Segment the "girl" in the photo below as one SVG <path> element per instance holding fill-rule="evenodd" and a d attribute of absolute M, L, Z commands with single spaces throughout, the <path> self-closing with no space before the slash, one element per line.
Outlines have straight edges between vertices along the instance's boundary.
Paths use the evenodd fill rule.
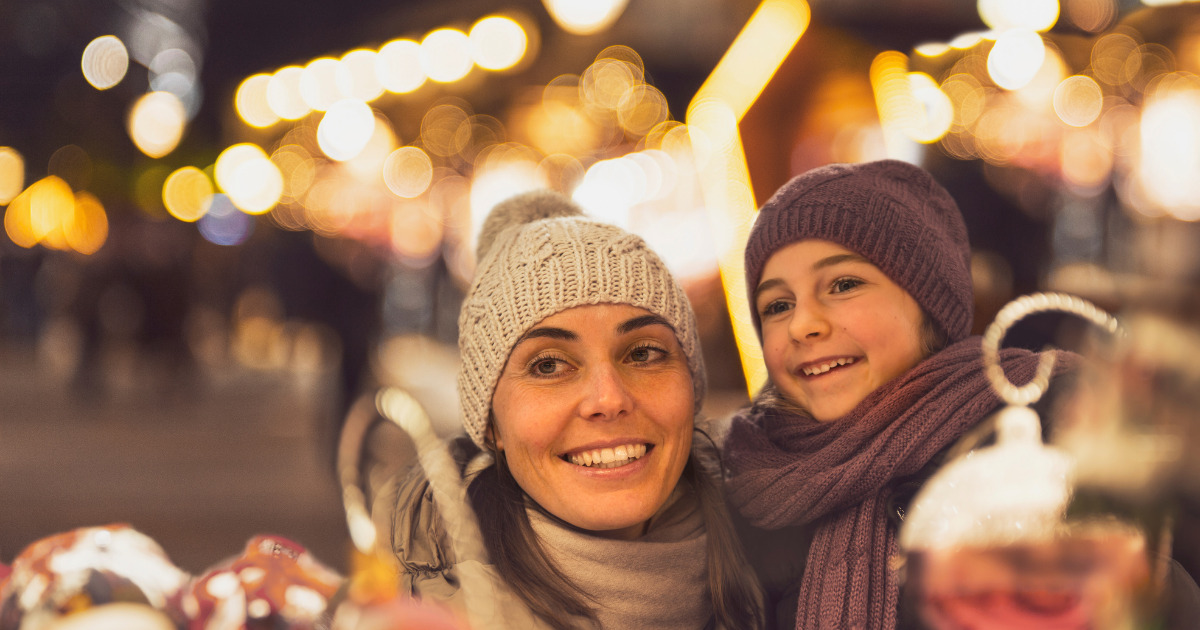
<path fill-rule="evenodd" d="M 781 188 L 759 211 L 745 253 L 747 287 L 770 381 L 750 407 L 734 418 L 726 443 L 729 500 L 754 527 L 784 532 L 772 539 L 757 531 L 748 546 L 774 604 L 776 627 L 893 628 L 898 624 L 899 581 L 888 560 L 897 554 L 896 534 L 909 498 L 939 463 L 941 453 L 1002 405 L 983 374 L 980 338 L 970 336 L 974 306 L 966 228 L 955 201 L 926 171 L 904 162 L 888 160 L 862 164 L 826 166 L 798 176 Z M 1031 380 L 1039 357 L 1033 352 L 1007 349 L 1000 354 L 1007 374 L 1015 384 Z M 1055 374 L 1069 368 L 1070 357 L 1060 355 Z"/>

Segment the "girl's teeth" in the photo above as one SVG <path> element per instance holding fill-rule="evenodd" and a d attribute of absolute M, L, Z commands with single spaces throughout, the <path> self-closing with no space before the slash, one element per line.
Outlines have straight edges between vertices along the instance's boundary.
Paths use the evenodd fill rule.
<path fill-rule="evenodd" d="M 846 365 L 853 363 L 856 360 L 852 358 L 842 358 L 816 366 L 803 368 L 802 372 L 809 376 L 822 374 L 830 370 L 835 367 Z"/>
<path fill-rule="evenodd" d="M 642 443 L 618 446 L 611 448 L 596 449 L 589 451 L 584 451 L 572 454 L 567 457 L 568 461 L 574 464 L 587 467 L 608 468 L 613 468 L 625 465 L 644 456 L 647 450 L 647 445 Z"/>

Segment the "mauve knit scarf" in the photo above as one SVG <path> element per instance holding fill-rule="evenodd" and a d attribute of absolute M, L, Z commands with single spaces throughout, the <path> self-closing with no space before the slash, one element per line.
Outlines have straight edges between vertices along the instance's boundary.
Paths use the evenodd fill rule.
<path fill-rule="evenodd" d="M 756 526 L 769 529 L 814 523 L 815 529 L 799 594 L 797 628 L 845 628 L 889 630 L 896 627 L 899 584 L 888 560 L 897 554 L 896 535 L 889 526 L 886 512 L 891 482 L 919 471 L 934 455 L 952 443 L 1002 404 L 983 374 L 981 338 L 976 336 L 954 343 L 873 392 L 843 419 L 824 423 L 783 410 L 756 405 L 734 420 L 725 444 L 731 476 L 726 487 L 733 503 Z M 1000 357 L 1010 381 L 1019 385 L 1032 379 L 1039 355 L 1025 350 L 1003 350 Z M 1072 354 L 1060 353 L 1055 372 L 1065 370 Z"/>

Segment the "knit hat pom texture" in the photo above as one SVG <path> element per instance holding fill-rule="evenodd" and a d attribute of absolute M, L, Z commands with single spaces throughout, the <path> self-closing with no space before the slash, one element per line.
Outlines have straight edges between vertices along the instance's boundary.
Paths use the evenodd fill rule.
<path fill-rule="evenodd" d="M 692 373 L 696 412 L 700 408 L 706 388 L 706 376 L 694 314 L 687 297 L 658 256 L 640 238 L 617 227 L 587 219 L 575 203 L 560 193 L 544 190 L 519 195 L 498 204 L 484 222 L 477 248 L 479 265 L 459 316 L 459 346 L 462 362 L 457 380 L 465 430 L 482 448 L 495 388 L 513 347 L 524 333 L 550 315 L 578 306 L 604 304 L 628 304 L 660 316 L 673 326 Z"/>
<path fill-rule="evenodd" d="M 958 206 L 946 190 L 924 169 L 896 159 L 853 164 L 834 164 L 814 169 L 793 178 L 776 192 L 761 209 L 750 234 L 745 254 L 747 289 L 751 302 L 768 258 L 781 247 L 806 239 L 828 240 L 864 256 L 913 297 L 925 313 L 942 327 L 953 342 L 969 336 L 974 316 L 974 297 L 970 271 L 970 251 L 965 224 Z M 761 323 L 752 302 L 752 316 L 755 327 L 761 331 Z"/>

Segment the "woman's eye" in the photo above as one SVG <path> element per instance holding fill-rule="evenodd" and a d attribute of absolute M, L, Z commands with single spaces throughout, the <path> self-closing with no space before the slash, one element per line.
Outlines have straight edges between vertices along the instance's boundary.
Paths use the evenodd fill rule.
<path fill-rule="evenodd" d="M 652 361 L 657 358 L 666 354 L 666 351 L 654 346 L 647 345 L 634 348 L 630 353 L 630 360 L 637 363 L 643 363 Z"/>
<path fill-rule="evenodd" d="M 554 357 L 546 357 L 535 360 L 530 367 L 532 373 L 537 376 L 548 376 L 556 374 L 559 370 L 562 360 Z"/>
<path fill-rule="evenodd" d="M 861 279 L 848 277 L 835 280 L 831 288 L 831 293 L 841 293 L 855 288 L 863 283 Z"/>

